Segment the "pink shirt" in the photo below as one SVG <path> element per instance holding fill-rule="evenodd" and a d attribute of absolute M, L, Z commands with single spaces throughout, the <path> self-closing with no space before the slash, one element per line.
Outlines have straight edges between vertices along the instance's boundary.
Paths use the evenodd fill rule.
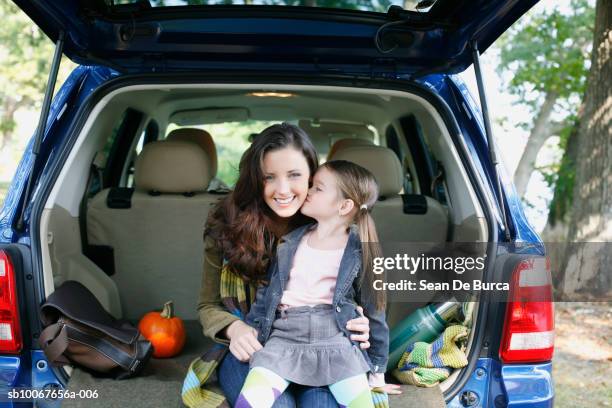
<path fill-rule="evenodd" d="M 332 304 L 339 269 L 344 249 L 330 250 L 315 249 L 308 245 L 308 238 L 310 234 L 306 234 L 302 239 L 296 251 L 286 288 L 281 299 L 279 308 L 303 306 L 314 306 L 320 304 Z"/>

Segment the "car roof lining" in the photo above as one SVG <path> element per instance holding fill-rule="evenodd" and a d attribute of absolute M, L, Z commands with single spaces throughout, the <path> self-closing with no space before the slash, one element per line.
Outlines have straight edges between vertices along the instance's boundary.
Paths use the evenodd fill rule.
<path fill-rule="evenodd" d="M 175 89 L 171 92 L 167 90 L 144 90 L 118 96 L 117 102 L 121 101 L 144 112 L 155 112 L 154 116 L 162 128 L 169 124 L 167 118 L 177 111 L 203 109 L 208 107 L 221 108 L 245 108 L 249 113 L 249 120 L 284 120 L 315 119 L 349 123 L 374 125 L 379 131 L 403 113 L 416 109 L 418 105 L 416 102 L 395 97 L 384 97 L 373 94 L 362 94 L 352 95 L 348 101 L 345 93 L 335 93 L 313 90 L 295 90 L 295 97 L 287 98 L 265 98 L 246 96 L 250 93 L 270 89 L 257 87 L 233 92 L 205 89 L 199 91 Z"/>

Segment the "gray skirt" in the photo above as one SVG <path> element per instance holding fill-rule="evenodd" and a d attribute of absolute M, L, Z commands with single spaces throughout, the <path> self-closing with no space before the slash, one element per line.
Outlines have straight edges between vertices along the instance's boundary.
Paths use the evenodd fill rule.
<path fill-rule="evenodd" d="M 291 308 L 277 312 L 277 317 L 273 323 L 270 337 L 262 349 L 253 354 L 250 361 L 250 367 L 264 367 L 274 372 L 290 382 L 310 386 L 323 386 L 332 384 L 350 377 L 368 372 L 369 367 L 361 351 L 358 346 L 354 346 L 338 327 L 331 305 L 318 305 L 314 307 L 305 306 Z"/>

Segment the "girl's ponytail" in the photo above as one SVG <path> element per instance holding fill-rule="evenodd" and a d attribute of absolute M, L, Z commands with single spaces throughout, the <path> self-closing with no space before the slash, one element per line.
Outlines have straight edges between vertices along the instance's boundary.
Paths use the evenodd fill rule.
<path fill-rule="evenodd" d="M 373 272 L 373 265 L 374 259 L 382 257 L 382 253 L 374 221 L 370 213 L 370 209 L 362 204 L 356 216 L 355 221 L 357 225 L 362 246 L 362 260 L 363 272 L 359 284 L 367 298 L 375 300 L 375 305 L 377 310 L 384 310 L 386 306 L 386 292 L 374 290 L 374 279 L 384 280 L 384 273 L 376 276 Z"/>
<path fill-rule="evenodd" d="M 386 295 L 385 291 L 374 289 L 374 280 L 384 280 L 384 274 L 376 275 L 372 272 L 374 259 L 382 256 L 382 254 L 374 221 L 370 213 L 372 208 L 378 199 L 378 185 L 372 173 L 357 164 L 342 160 L 326 162 L 322 165 L 337 176 L 337 183 L 344 198 L 352 200 L 357 210 L 354 220 L 358 230 L 362 248 L 362 271 L 359 283 L 361 289 L 366 299 L 374 304 L 378 310 L 384 310 L 386 306 Z"/>

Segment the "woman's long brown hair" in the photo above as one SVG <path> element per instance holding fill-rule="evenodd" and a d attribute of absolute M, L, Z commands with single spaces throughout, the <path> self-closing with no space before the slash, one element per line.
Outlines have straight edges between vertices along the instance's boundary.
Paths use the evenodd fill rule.
<path fill-rule="evenodd" d="M 374 176 L 370 171 L 354 163 L 342 160 L 335 160 L 322 164 L 325 168 L 335 175 L 340 192 L 344 199 L 353 200 L 356 210 L 353 221 L 357 225 L 362 248 L 362 271 L 359 283 L 361 289 L 367 300 L 373 302 L 378 310 L 384 310 L 386 306 L 386 291 L 374 290 L 374 279 L 384 279 L 383 275 L 375 275 L 372 268 L 374 259 L 383 255 L 379 244 L 379 240 L 374 221 L 370 213 L 374 205 L 378 201 L 379 188 Z"/>
<path fill-rule="evenodd" d="M 262 166 L 265 153 L 290 147 L 302 152 L 309 166 L 311 178 L 318 167 L 318 159 L 316 151 L 308 135 L 300 128 L 291 124 L 283 123 L 270 126 L 257 135 L 251 145 L 242 156 L 239 166 L 239 177 L 232 192 L 213 209 L 209 215 L 203 237 L 210 236 L 216 241 L 229 267 L 248 281 L 265 281 L 269 258 L 273 255 L 275 237 L 272 231 L 275 214 L 264 201 L 264 178 Z M 288 230 L 303 224 L 308 221 L 299 211 L 288 220 Z"/>

